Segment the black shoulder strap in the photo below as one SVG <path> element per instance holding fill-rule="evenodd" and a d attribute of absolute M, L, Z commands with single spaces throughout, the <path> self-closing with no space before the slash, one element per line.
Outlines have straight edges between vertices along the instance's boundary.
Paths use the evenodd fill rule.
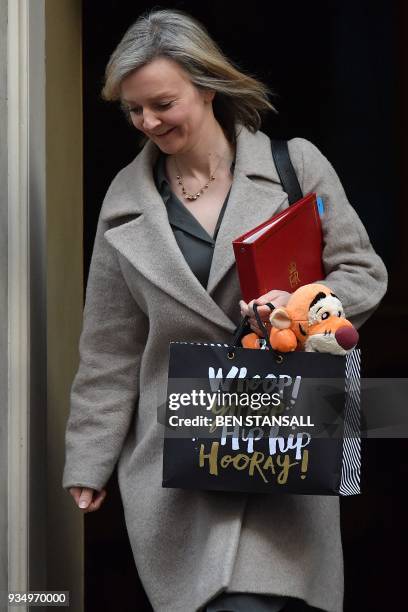
<path fill-rule="evenodd" d="M 272 153 L 273 157 L 283 189 L 288 195 L 289 205 L 293 204 L 303 197 L 302 191 L 295 171 L 289 156 L 288 145 L 286 140 L 277 140 L 273 139 L 271 142 Z"/>

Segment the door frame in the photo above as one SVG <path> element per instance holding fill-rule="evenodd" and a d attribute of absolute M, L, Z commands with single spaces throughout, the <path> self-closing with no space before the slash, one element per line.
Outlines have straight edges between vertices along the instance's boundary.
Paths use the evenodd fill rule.
<path fill-rule="evenodd" d="M 1 29 L 6 34 L 0 47 L 1 74 L 7 75 L 5 92 L 0 101 L 0 128 L 4 125 L 7 138 L 2 138 L 0 154 L 6 161 L 0 175 L 7 186 L 7 196 L 1 202 L 0 212 L 8 248 L 0 253 L 0 270 L 5 298 L 0 305 L 6 311 L 2 317 L 0 334 L 7 339 L 7 358 L 1 360 L 0 377 L 7 382 L 0 407 L 0 451 L 6 484 L 1 484 L 0 533 L 0 591 L 57 590 L 70 591 L 71 606 L 79 612 L 83 610 L 83 518 L 61 485 L 64 456 L 64 430 L 69 407 L 69 390 L 78 360 L 78 344 L 83 307 L 82 120 L 81 0 L 0 0 Z"/>

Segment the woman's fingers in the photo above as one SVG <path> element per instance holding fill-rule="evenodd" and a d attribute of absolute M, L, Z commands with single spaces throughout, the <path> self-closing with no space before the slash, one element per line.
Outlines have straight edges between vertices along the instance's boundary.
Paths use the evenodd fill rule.
<path fill-rule="evenodd" d="M 247 304 L 241 299 L 240 306 L 241 316 L 247 316 L 251 318 L 255 321 L 255 317 L 253 308 L 253 304 L 258 302 L 257 300 L 253 300 Z M 262 320 L 269 320 L 269 315 L 271 311 L 269 307 L 265 305 L 258 305 L 258 312 Z"/>
<path fill-rule="evenodd" d="M 106 496 L 106 490 L 97 491 L 93 489 L 89 488 L 76 487 L 72 487 L 68 490 L 73 497 L 77 506 L 85 512 L 91 512 L 99 509 L 104 500 Z"/>
<path fill-rule="evenodd" d="M 273 290 L 258 298 L 257 302 L 261 304 L 272 303 L 275 307 L 286 306 L 291 294 L 285 291 L 279 290 Z"/>
<path fill-rule="evenodd" d="M 257 310 L 260 318 L 266 326 L 269 332 L 271 325 L 270 327 L 269 317 L 272 310 L 265 304 L 271 303 L 276 307 L 285 306 L 291 294 L 285 291 L 277 290 L 273 290 L 255 299 L 257 300 L 252 300 L 248 303 L 241 299 L 239 303 L 242 317 L 246 316 L 249 317 L 248 322 L 252 331 L 253 331 L 259 335 L 263 335 L 262 331 L 258 326 L 253 309 L 254 302 L 259 306 Z"/>
<path fill-rule="evenodd" d="M 240 301 L 239 303 L 241 315 L 242 317 L 249 316 L 250 316 L 248 305 L 245 301 L 241 300 Z"/>
<path fill-rule="evenodd" d="M 247 304 L 242 299 L 240 302 L 241 316 L 248 316 L 249 318 L 248 323 L 252 331 L 259 335 L 263 335 L 262 331 L 259 327 L 256 319 L 254 314 L 253 305 L 258 300 L 253 300 Z M 260 318 L 266 326 L 268 330 L 270 329 L 269 316 L 271 311 L 269 307 L 265 305 L 259 305 L 257 310 Z"/>
<path fill-rule="evenodd" d="M 78 504 L 79 508 L 86 510 L 90 504 L 91 504 L 94 492 L 94 490 L 93 489 L 83 488 L 79 498 Z"/>
<path fill-rule="evenodd" d="M 90 505 L 88 507 L 85 512 L 92 512 L 98 510 L 101 506 L 105 498 L 107 493 L 105 489 L 103 489 L 99 492 L 95 492 L 95 494 Z"/>
<path fill-rule="evenodd" d="M 248 322 L 252 330 L 253 331 L 259 335 L 263 335 L 263 330 L 260 329 L 257 322 L 255 318 L 250 318 Z M 268 331 L 268 333 L 271 327 L 269 320 L 265 320 L 261 318 L 263 323 L 266 327 Z"/>
<path fill-rule="evenodd" d="M 84 510 L 88 508 L 92 501 L 93 495 L 95 491 L 90 488 L 76 487 L 72 487 L 68 490 L 73 497 L 75 502 L 78 507 Z"/>

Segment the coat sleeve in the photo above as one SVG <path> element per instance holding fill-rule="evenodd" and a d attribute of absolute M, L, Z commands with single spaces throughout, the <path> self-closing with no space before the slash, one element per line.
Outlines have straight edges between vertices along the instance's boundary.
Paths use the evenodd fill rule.
<path fill-rule="evenodd" d="M 367 233 L 358 215 L 349 202 L 338 176 L 327 158 L 309 141 L 299 138 L 289 140 L 289 151 L 300 180 L 304 194 L 315 192 L 323 198 L 324 208 L 322 223 L 324 245 L 323 252 L 323 261 L 326 277 L 320 281 L 330 287 L 342 302 L 346 315 L 356 327 L 361 326 L 375 310 L 387 289 L 387 271 L 381 259 L 375 252 L 371 244 Z"/>
<path fill-rule="evenodd" d="M 81 486 L 101 490 L 111 475 L 122 448 L 138 398 L 139 390 L 139 367 L 148 329 L 148 320 L 133 298 L 122 274 L 118 254 L 103 236 L 108 227 L 100 214 L 89 273 L 83 319 L 83 325 L 79 343 L 79 367 L 72 384 L 70 398 L 70 412 L 66 429 L 66 455 L 62 487 Z"/>

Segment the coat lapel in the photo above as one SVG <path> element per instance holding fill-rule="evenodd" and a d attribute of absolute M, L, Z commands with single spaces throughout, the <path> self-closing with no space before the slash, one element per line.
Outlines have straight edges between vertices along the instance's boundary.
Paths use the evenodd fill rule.
<path fill-rule="evenodd" d="M 287 194 L 283 192 L 278 174 L 273 161 L 270 141 L 268 137 L 260 131 L 254 134 L 242 127 L 237 136 L 237 146 L 234 178 L 229 199 L 217 238 L 207 287 L 207 291 L 211 294 L 234 263 L 235 259 L 232 242 L 236 238 L 255 227 L 274 215 L 287 199 Z"/>
<path fill-rule="evenodd" d="M 235 262 L 235 258 L 232 243 L 234 239 L 265 221 L 274 214 L 287 198 L 286 193 L 276 190 L 267 190 L 240 172 L 235 175 L 229 199 L 221 225 L 218 233 L 207 287 L 207 291 L 212 294 L 219 283 Z"/>
<path fill-rule="evenodd" d="M 272 216 L 285 200 L 286 194 L 281 191 L 277 174 L 272 159 L 269 139 L 260 132 L 253 134 L 243 127 L 237 138 L 237 147 L 234 179 L 225 213 L 218 234 L 207 289 L 202 286 L 189 267 L 178 246 L 168 220 L 166 208 L 155 186 L 152 170 L 159 151 L 153 143 L 148 142 L 141 153 L 116 176 L 102 206 L 101 217 L 110 227 L 105 233 L 105 239 L 144 276 L 155 285 L 181 303 L 230 332 L 235 329 L 235 324 L 210 296 L 235 261 L 232 245 L 232 240 Z"/>

